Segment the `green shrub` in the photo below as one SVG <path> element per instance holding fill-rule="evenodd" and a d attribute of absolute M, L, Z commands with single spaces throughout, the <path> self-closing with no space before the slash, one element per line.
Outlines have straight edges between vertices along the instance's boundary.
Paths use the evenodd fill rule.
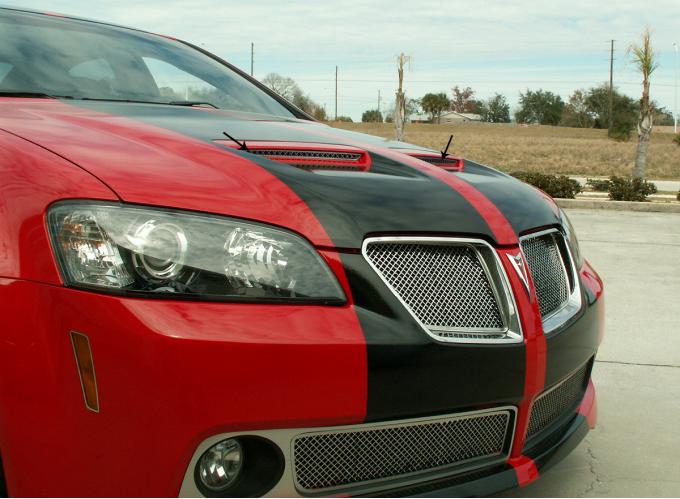
<path fill-rule="evenodd" d="M 609 197 L 611 200 L 624 201 L 647 201 L 648 196 L 657 192 L 657 188 L 654 184 L 639 178 L 631 178 L 612 176 L 610 178 Z"/>
<path fill-rule="evenodd" d="M 517 178 L 542 190 L 554 198 L 575 198 L 576 194 L 580 193 L 582 189 L 579 182 L 563 175 L 558 175 L 544 174 L 536 172 L 513 172 L 512 175 Z"/>
<path fill-rule="evenodd" d="M 676 197 L 677 200 L 680 201 L 680 190 L 679 190 Z"/>
<path fill-rule="evenodd" d="M 601 192 L 608 192 L 610 187 L 610 181 L 607 179 L 593 179 L 587 178 L 586 185 L 590 186 L 594 191 Z"/>
<path fill-rule="evenodd" d="M 680 134 L 678 134 L 674 137 L 673 141 L 679 146 L 680 146 Z"/>

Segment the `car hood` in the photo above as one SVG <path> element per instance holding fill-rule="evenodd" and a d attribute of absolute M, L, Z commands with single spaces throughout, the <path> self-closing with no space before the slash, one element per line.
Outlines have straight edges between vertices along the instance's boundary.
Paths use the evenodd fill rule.
<path fill-rule="evenodd" d="M 417 146 L 334 128 L 319 123 L 225 111 L 149 104 L 21 99 L 0 99 L 0 129 L 24 138 L 58 154 L 102 180 L 122 201 L 215 213 L 281 225 L 301 233 L 317 245 L 358 249 L 366 235 L 401 234 L 474 235 L 498 244 L 516 244 L 517 235 L 530 229 L 556 224 L 559 220 L 555 205 L 542 192 L 497 171 L 466 160 L 464 172 L 450 173 L 403 154 L 397 149 L 427 150 Z M 370 152 L 373 164 L 369 172 L 328 171 L 311 172 L 228 147 L 215 141 L 225 139 L 223 131 L 238 140 L 335 144 L 357 147 Z"/>

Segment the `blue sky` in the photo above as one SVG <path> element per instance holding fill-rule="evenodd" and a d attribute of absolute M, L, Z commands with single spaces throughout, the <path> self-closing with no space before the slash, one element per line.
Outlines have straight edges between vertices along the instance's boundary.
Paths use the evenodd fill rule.
<path fill-rule="evenodd" d="M 17 0 L 14 6 L 31 9 L 48 10 L 127 25 L 177 37 L 196 43 L 245 69 L 250 69 L 250 43 L 255 42 L 255 76 L 261 78 L 273 71 L 294 78 L 312 98 L 334 113 L 334 66 L 339 65 L 338 113 L 358 118 L 364 110 L 376 107 L 380 90 L 383 110 L 394 98 L 396 87 L 396 57 L 401 51 L 412 56 L 412 64 L 405 77 L 405 89 L 408 97 L 419 97 L 430 91 L 450 92 L 452 85 L 471 86 L 481 99 L 502 92 L 514 106 L 521 90 L 543 88 L 560 94 L 565 100 L 574 89 L 609 81 L 609 39 L 616 39 L 615 84 L 625 93 L 638 98 L 640 91 L 639 79 L 625 52 L 648 24 L 653 30 L 653 42 L 658 52 L 660 65 L 652 80 L 652 98 L 670 110 L 674 104 L 674 42 L 680 43 L 680 0 L 560 1 L 405 1 L 332 0 L 288 2 L 284 1 L 180 0 L 148 1 L 118 0 Z"/>

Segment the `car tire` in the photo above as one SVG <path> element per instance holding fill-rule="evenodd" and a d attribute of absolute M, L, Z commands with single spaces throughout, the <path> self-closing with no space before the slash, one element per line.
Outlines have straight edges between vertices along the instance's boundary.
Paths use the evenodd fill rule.
<path fill-rule="evenodd" d="M 8 497 L 8 494 L 4 475 L 4 471 L 1 458 L 0 459 L 0 498 L 4 498 Z"/>

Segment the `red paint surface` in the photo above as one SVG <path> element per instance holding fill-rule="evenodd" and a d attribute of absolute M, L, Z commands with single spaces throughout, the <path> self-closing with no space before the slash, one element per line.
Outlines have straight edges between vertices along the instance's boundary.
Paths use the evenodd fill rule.
<path fill-rule="evenodd" d="M 365 339 L 352 303 L 349 286 L 337 252 L 321 251 L 348 295 L 349 305 L 339 307 L 246 304 L 128 299 L 63 288 L 51 251 L 45 223 L 45 211 L 53 201 L 73 198 L 118 201 L 118 197 L 97 178 L 80 167 L 86 165 L 111 180 L 133 201 L 190 207 L 203 211 L 232 214 L 288 226 L 329 247 L 333 243 L 305 203 L 280 181 L 252 163 L 205 143 L 112 117 L 110 123 L 77 113 L 52 119 L 50 115 L 69 107 L 55 101 L 22 100 L 21 106 L 0 104 L 1 120 L 43 144 L 78 159 L 78 165 L 21 138 L 0 129 L 0 179 L 0 206 L 0 311 L 3 321 L 0 361 L 0 446 L 10 494 L 21 496 L 176 496 L 191 456 L 199 442 L 216 433 L 238 430 L 319 426 L 360 423 L 366 418 L 367 370 Z M 74 330 L 90 337 L 100 397 L 100 414 L 86 410 L 69 335 Z M 157 191 L 153 178 L 140 173 L 141 166 L 167 170 L 170 189 Z M 200 164 L 206 193 L 185 188 L 184 176 L 194 174 Z M 78 131 L 91 126 L 86 142 Z M 41 467 L 37 478 L 35 463 L 50 463 Z"/>
<path fill-rule="evenodd" d="M 3 317 L 3 339 L 0 354 L 0 441 L 12 496 L 176 496 L 187 466 L 196 446 L 206 437 L 223 432 L 253 429 L 304 427 L 361 423 L 365 417 L 366 391 L 366 354 L 363 336 L 353 307 L 284 306 L 125 299 L 66 289 L 61 287 L 0 278 L 0 313 Z M 85 407 L 69 337 L 71 329 L 89 335 L 99 389 L 101 412 L 95 415 Z M 35 476 L 36 463 L 48 463 Z"/>
<path fill-rule="evenodd" d="M 509 463 L 515 470 L 517 477 L 519 487 L 524 487 L 539 478 L 539 472 L 533 460 L 525 456 L 521 456 L 510 460 Z"/>
<path fill-rule="evenodd" d="M 0 130 L 0 276 L 28 279 L 60 285 L 61 280 L 55 266 L 49 243 L 44 217 L 48 206 L 55 200 L 85 197 L 92 199 L 117 201 L 115 194 L 93 176 L 60 157 L 30 142 Z"/>
<path fill-rule="evenodd" d="M 580 272 L 581 280 L 591 291 L 597 300 L 596 305 L 598 308 L 598 344 L 601 344 L 604 338 L 605 330 L 605 310 L 604 287 L 603 282 L 600 277 L 591 265 L 585 260 Z"/>
<path fill-rule="evenodd" d="M 535 397 L 544 390 L 547 355 L 547 345 L 543 330 L 533 282 L 529 271 L 528 274 L 530 295 L 527 291 L 509 260 L 508 255 L 515 255 L 520 251 L 518 247 L 510 249 L 499 249 L 498 252 L 513 289 L 521 320 L 521 324 L 524 336 L 526 365 L 525 370 L 525 382 L 523 398 L 519 404 L 515 437 L 511 454 L 512 458 L 519 458 L 524 445 L 529 421 L 531 405 Z"/>
<path fill-rule="evenodd" d="M 238 217 L 283 226 L 300 233 L 319 246 L 333 246 L 330 238 L 304 201 L 291 189 L 272 174 L 247 159 L 206 142 L 131 119 L 104 114 L 52 100 L 25 99 L 20 103 L 0 99 L 0 128 L 7 125 L 13 133 L 38 141 L 44 147 L 59 153 L 106 182 L 123 200 L 135 203 L 173 207 Z M 163 178 L 163 189 L 158 188 L 159 178 Z M 191 188 L 187 188 L 187 179 L 191 179 Z"/>

